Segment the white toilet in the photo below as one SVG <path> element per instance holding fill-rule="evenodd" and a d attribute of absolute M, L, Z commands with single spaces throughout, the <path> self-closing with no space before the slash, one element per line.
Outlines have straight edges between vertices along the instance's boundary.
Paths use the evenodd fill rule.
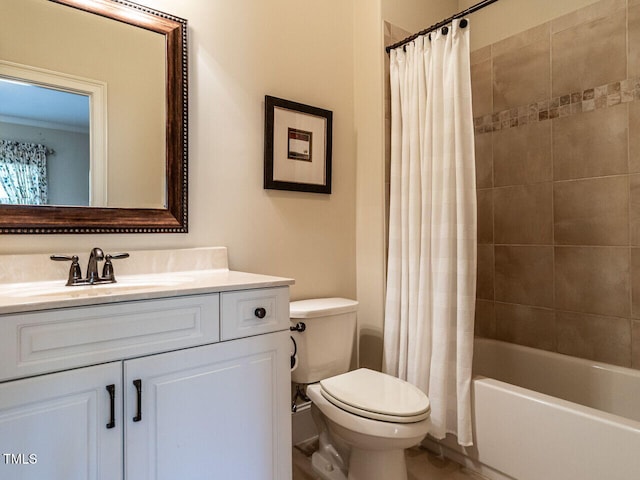
<path fill-rule="evenodd" d="M 357 302 L 340 298 L 325 298 L 290 302 L 290 315 L 292 323 L 304 322 L 304 331 L 292 333 L 297 347 L 296 367 L 292 372 L 292 382 L 308 385 L 307 394 L 312 401 L 312 413 L 319 432 L 319 450 L 313 454 L 312 463 L 315 473 L 325 480 L 407 480 L 404 450 L 419 443 L 428 433 L 430 408 L 428 397 L 416 387 L 400 379 L 378 372 L 366 369 L 348 371 L 355 339 Z"/>

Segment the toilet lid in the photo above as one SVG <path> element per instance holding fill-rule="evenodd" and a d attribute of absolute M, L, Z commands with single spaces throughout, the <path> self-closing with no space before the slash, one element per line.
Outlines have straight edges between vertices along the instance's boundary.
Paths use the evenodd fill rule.
<path fill-rule="evenodd" d="M 358 301 L 341 298 L 320 298 L 318 299 L 309 299 L 290 302 L 290 318 L 300 319 L 343 314 L 357 311 Z"/>
<path fill-rule="evenodd" d="M 411 423 L 423 420 L 430 415 L 430 403 L 428 398 L 423 392 L 413 385 L 405 381 L 389 375 L 367 369 L 363 368 L 325 379 L 320 381 L 321 392 L 326 399 L 338 407 L 349 412 L 371 419 L 402 423 Z"/>

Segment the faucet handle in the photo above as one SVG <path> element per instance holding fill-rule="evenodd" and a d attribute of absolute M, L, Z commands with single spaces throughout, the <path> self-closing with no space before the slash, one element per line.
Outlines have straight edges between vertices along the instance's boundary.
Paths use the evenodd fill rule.
<path fill-rule="evenodd" d="M 65 255 L 54 254 L 50 256 L 50 259 L 56 261 L 78 261 L 79 257 L 76 255 L 71 256 Z"/>
<path fill-rule="evenodd" d="M 110 259 L 114 259 L 114 260 L 118 259 L 122 259 L 127 258 L 130 256 L 129 253 L 117 253 L 113 254 L 107 254 L 105 258 L 108 260 Z"/>
<path fill-rule="evenodd" d="M 79 257 L 76 255 L 71 256 L 61 255 L 54 255 L 56 254 L 50 256 L 50 259 L 56 261 L 72 261 L 69 272 L 68 280 L 66 284 L 67 286 L 74 285 L 78 283 L 82 280 L 82 276 L 81 269 L 79 263 Z"/>
<path fill-rule="evenodd" d="M 127 253 L 117 253 L 115 254 L 107 254 L 105 257 L 105 263 L 103 267 L 102 275 L 102 279 L 111 281 L 115 283 L 116 282 L 114 272 L 113 266 L 111 260 L 121 259 L 128 258 L 130 255 Z"/>

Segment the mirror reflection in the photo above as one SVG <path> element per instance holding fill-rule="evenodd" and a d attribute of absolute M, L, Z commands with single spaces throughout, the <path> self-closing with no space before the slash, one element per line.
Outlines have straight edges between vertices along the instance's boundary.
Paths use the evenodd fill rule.
<path fill-rule="evenodd" d="M 0 97 L 0 141 L 14 150 L 0 149 L 0 174 L 4 188 L 0 193 L 0 203 L 15 204 L 167 209 L 166 153 L 166 40 L 162 34 L 46 0 L 2 0 L 3 27 L 0 31 L 0 77 L 11 81 L 0 82 L 0 95 L 12 96 L 16 89 L 25 93 L 13 106 Z M 17 184 L 16 150 L 21 148 L 31 157 L 46 156 L 44 173 L 36 173 L 39 167 L 29 166 L 23 174 L 31 177 L 29 186 Z M 35 145 L 45 153 L 29 153 L 23 144 Z M 77 109 L 83 109 L 84 121 L 76 117 Z"/>
<path fill-rule="evenodd" d="M 87 206 L 92 205 L 90 198 L 90 174 L 89 95 L 64 91 L 0 77 L 0 203 L 11 205 L 64 205 Z"/>

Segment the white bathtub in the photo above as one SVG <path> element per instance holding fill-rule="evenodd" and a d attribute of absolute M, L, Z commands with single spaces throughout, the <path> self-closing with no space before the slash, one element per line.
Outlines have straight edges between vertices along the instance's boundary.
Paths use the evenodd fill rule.
<path fill-rule="evenodd" d="M 576 358 L 492 340 L 476 339 L 474 355 L 473 403 L 474 447 L 460 448 L 453 437 L 437 443 L 427 439 L 426 446 L 433 450 L 441 449 L 444 454 L 493 479 L 544 480 L 622 480 L 640 479 L 640 371 Z"/>

